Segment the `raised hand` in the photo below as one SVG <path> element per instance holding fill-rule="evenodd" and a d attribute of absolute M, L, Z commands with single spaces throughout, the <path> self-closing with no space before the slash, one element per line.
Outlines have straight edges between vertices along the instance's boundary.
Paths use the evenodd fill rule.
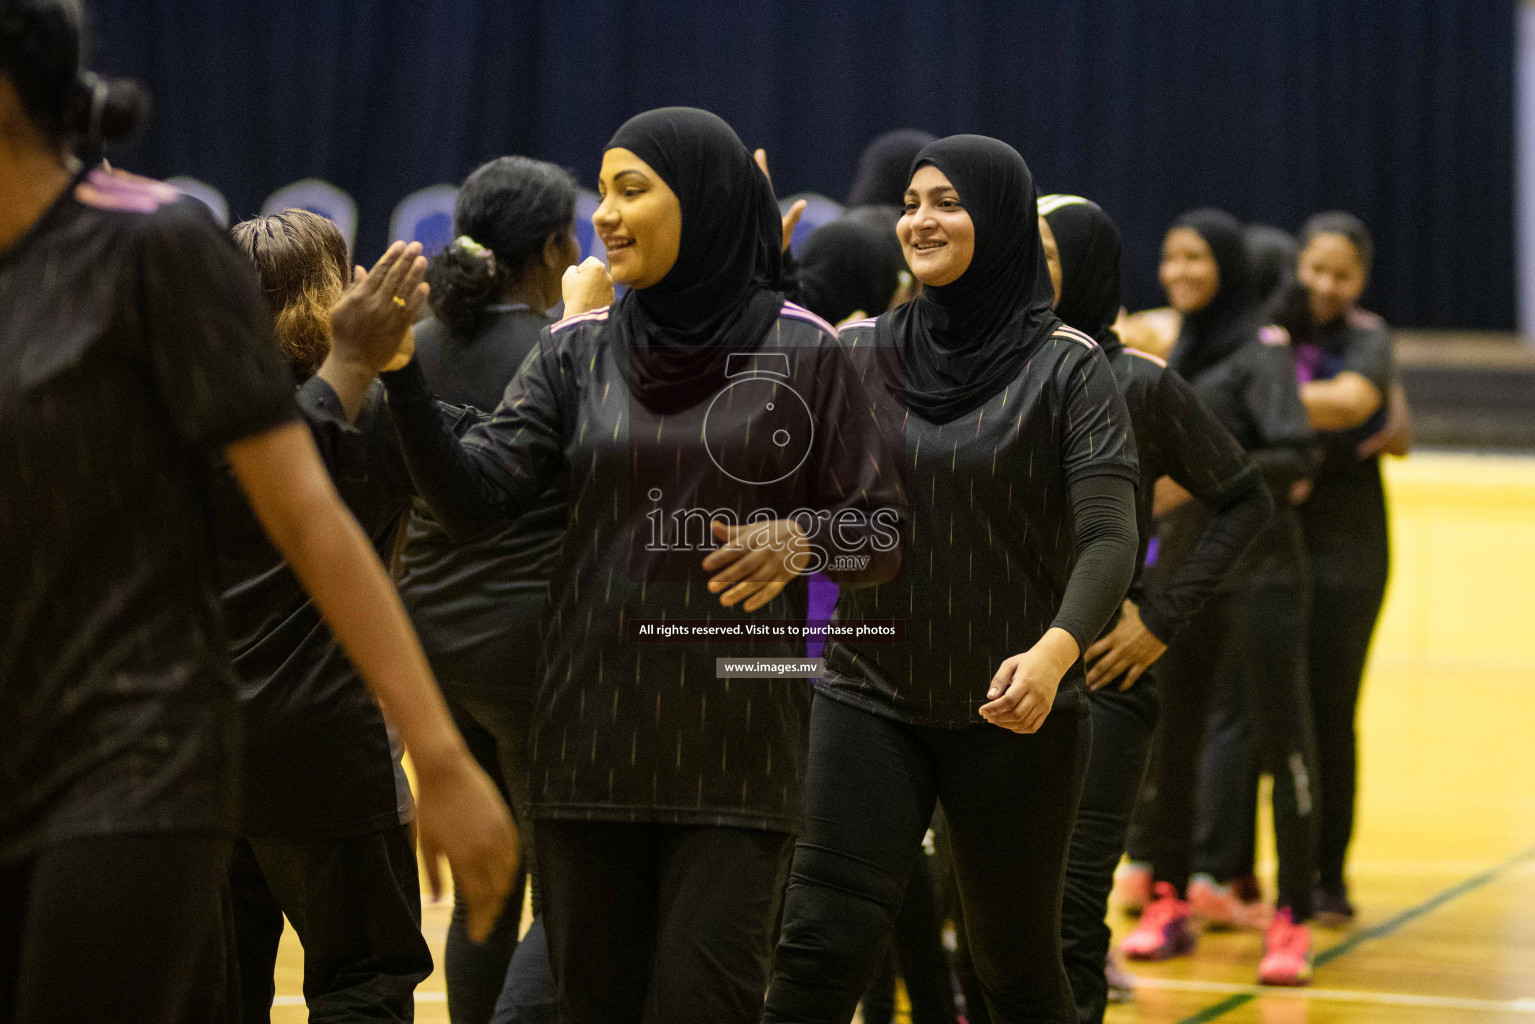
<path fill-rule="evenodd" d="M 782 251 L 788 252 L 794 231 L 808 205 L 806 200 L 801 199 L 792 204 L 789 210 L 782 218 Z M 767 157 L 764 149 L 758 148 L 753 155 L 756 162 L 771 186 L 771 176 L 768 168 Z"/>
<path fill-rule="evenodd" d="M 607 269 L 598 257 L 590 256 L 579 265 L 567 267 L 562 278 L 562 291 L 565 317 L 573 316 L 609 305 L 614 301 L 614 287 Z"/>
<path fill-rule="evenodd" d="M 394 242 L 369 272 L 356 266 L 352 284 L 331 311 L 332 351 L 335 356 L 354 366 L 376 373 L 392 363 L 410 336 L 410 329 L 419 316 L 429 294 L 429 286 L 423 281 L 427 266 L 420 242 L 404 243 Z"/>

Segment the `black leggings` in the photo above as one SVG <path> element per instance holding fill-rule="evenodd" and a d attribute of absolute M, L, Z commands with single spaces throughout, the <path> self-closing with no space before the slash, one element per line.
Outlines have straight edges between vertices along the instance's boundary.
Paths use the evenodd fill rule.
<path fill-rule="evenodd" d="M 1245 690 L 1238 678 L 1230 677 L 1220 680 L 1221 692 L 1212 696 L 1216 705 L 1206 733 L 1206 745 L 1201 759 L 1194 869 L 1224 883 L 1255 874 L 1258 802 L 1260 774 L 1256 746 Z"/>
<path fill-rule="evenodd" d="M 0 1021 L 4 1024 L 56 1024 L 109 1021 L 113 1024 L 192 1024 L 222 1019 L 228 1011 L 225 938 L 220 902 L 226 843 L 213 836 L 169 833 L 79 838 L 50 845 L 29 861 L 0 866 Z"/>
<path fill-rule="evenodd" d="M 1112 935 L 1105 916 L 1115 868 L 1123 851 L 1130 821 L 1149 759 L 1159 708 L 1157 685 L 1149 672 L 1127 691 L 1109 688 L 1089 693 L 1092 712 L 1092 752 L 1067 862 L 1062 921 L 1063 956 L 1081 1024 L 1102 1024 L 1108 996 L 1104 969 Z"/>
<path fill-rule="evenodd" d="M 538 820 L 539 868 L 545 900 L 544 918 L 561 1024 L 708 1022 L 712 1024 L 758 1024 L 768 975 L 771 933 L 779 905 L 790 840 L 789 835 L 742 828 Z"/>
<path fill-rule="evenodd" d="M 804 831 L 795 848 L 783 924 L 764 1022 L 848 1022 L 877 968 L 937 800 L 942 802 L 951 841 L 964 919 L 974 963 L 993 1019 L 1004 1024 L 1026 1021 L 1072 1022 L 1075 1017 L 1069 985 L 1061 960 L 1060 915 L 1066 853 L 1087 762 L 1091 723 L 1082 705 L 1067 699 L 1034 735 L 1019 735 L 985 723 L 961 730 L 910 726 L 816 693 L 813 703 Z"/>
<path fill-rule="evenodd" d="M 953 981 L 948 955 L 942 943 L 942 928 L 936 903 L 930 858 L 922 856 L 910 875 L 902 906 L 896 918 L 893 938 L 874 981 L 862 1000 L 862 1018 L 866 1024 L 891 1024 L 895 1015 L 896 978 L 904 979 L 910 1006 L 910 1024 L 955 1024 L 956 1012 Z"/>
<path fill-rule="evenodd" d="M 1321 797 L 1321 812 L 1318 857 L 1319 883 L 1333 893 L 1343 892 L 1345 858 L 1353 830 L 1357 776 L 1355 721 L 1363 671 L 1384 595 L 1385 583 L 1383 575 L 1377 583 L 1354 587 L 1342 587 L 1320 584 L 1314 588 L 1309 654 L 1311 700 L 1316 731 Z"/>
<path fill-rule="evenodd" d="M 1309 589 L 1277 585 L 1218 595 L 1174 641 L 1161 662 L 1160 678 L 1163 702 L 1153 836 L 1153 876 L 1185 893 L 1192 867 L 1199 768 L 1212 693 L 1219 692 L 1220 677 L 1234 673 L 1246 696 L 1262 769 L 1273 776 L 1273 808 L 1279 859 L 1278 906 L 1288 907 L 1297 923 L 1311 918 L 1317 858 L 1317 759 L 1304 661 Z"/>
<path fill-rule="evenodd" d="M 447 690 L 444 694 L 456 724 L 476 761 L 496 783 L 519 828 L 523 863 L 514 877 L 504 909 L 490 935 L 482 942 L 473 942 L 468 935 L 467 907 L 457 886 L 445 945 L 444 966 L 450 1024 L 487 1024 L 491 1020 L 517 947 L 527 879 L 534 876 L 534 832 L 528 804 L 527 745 L 533 702 L 531 689 L 507 687 L 504 694 L 484 695 Z M 533 898 L 535 915 L 539 912 L 541 896 L 535 879 Z"/>
<path fill-rule="evenodd" d="M 230 861 L 229 878 L 242 995 L 243 1024 L 267 1024 L 274 995 L 274 972 L 285 915 L 301 940 L 304 956 L 303 991 L 311 1024 L 370 1021 L 391 1022 L 413 1019 L 415 989 L 433 970 L 432 956 L 421 932 L 420 887 L 413 826 L 399 826 L 339 839 L 237 839 Z"/>

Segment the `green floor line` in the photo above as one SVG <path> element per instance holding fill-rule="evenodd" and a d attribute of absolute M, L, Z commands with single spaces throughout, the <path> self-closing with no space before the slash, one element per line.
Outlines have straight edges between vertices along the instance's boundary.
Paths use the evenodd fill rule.
<path fill-rule="evenodd" d="M 1364 929 L 1317 955 L 1313 963 L 1319 967 L 1338 959 L 1365 942 L 1389 935 L 1404 925 L 1433 911 L 1449 902 L 1486 885 L 1515 867 L 1535 858 L 1535 847 L 1530 847 L 1499 864 L 1451 887 L 1377 925 Z M 1251 993 L 1240 993 L 1227 998 L 1183 1019 L 1179 1024 L 1206 1024 L 1258 998 Z"/>

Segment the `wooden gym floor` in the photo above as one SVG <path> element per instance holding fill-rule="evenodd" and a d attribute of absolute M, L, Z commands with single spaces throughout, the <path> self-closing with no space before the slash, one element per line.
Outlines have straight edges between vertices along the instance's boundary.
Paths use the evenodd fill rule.
<path fill-rule="evenodd" d="M 1251 932 L 1205 936 L 1194 958 L 1134 968 L 1142 982 L 1135 1005 L 1110 1008 L 1108 1024 L 1333 1024 L 1339 1022 L 1410 1024 L 1535 1023 L 1535 459 L 1420 453 L 1387 466 L 1393 523 L 1393 578 L 1368 671 L 1361 713 L 1361 794 L 1351 876 L 1361 921 L 1350 931 L 1317 931 L 1318 965 L 1311 988 L 1293 991 L 1258 990 L 1253 984 L 1262 938 Z M 445 904 L 425 907 L 425 930 L 440 968 L 418 991 L 418 1021 L 447 1021 L 440 962 L 448 912 Z M 279 961 L 274 1023 L 303 1022 L 301 951 L 290 930 Z M 1110 916 L 1119 935 L 1130 925 L 1117 911 Z M 1263 871 L 1272 894 L 1272 862 Z"/>

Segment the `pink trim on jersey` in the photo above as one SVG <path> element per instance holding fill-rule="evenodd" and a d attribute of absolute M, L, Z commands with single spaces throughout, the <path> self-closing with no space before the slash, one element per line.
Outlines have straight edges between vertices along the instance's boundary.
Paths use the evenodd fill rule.
<path fill-rule="evenodd" d="M 1290 344 L 1290 335 L 1282 326 L 1271 324 L 1260 329 L 1259 338 L 1262 343 L 1271 346 L 1281 346 Z"/>
<path fill-rule="evenodd" d="M 1096 342 L 1089 336 L 1079 330 L 1063 324 L 1054 332 L 1057 334 L 1064 334 L 1069 337 L 1082 343 L 1090 349 L 1098 347 Z"/>
<path fill-rule="evenodd" d="M 837 329 L 822 318 L 802 306 L 785 299 L 781 311 L 781 315 L 786 315 L 811 322 L 819 326 L 835 337 L 838 333 Z"/>
<path fill-rule="evenodd" d="M 843 324 L 838 330 L 838 335 L 843 331 L 856 327 L 862 327 L 866 326 L 871 327 L 875 326 L 877 319 L 876 317 L 871 317 Z"/>
<path fill-rule="evenodd" d="M 1345 315 L 1345 319 L 1349 326 L 1360 329 L 1383 329 L 1386 325 L 1384 319 L 1377 314 L 1354 306 Z"/>
<path fill-rule="evenodd" d="M 559 331 L 567 327 L 584 322 L 606 320 L 610 311 L 609 305 L 597 309 L 563 319 L 551 326 L 551 333 Z"/>
<path fill-rule="evenodd" d="M 180 194 L 174 187 L 152 179 L 98 167 L 90 171 L 74 190 L 75 199 L 83 205 L 106 210 L 151 213 L 179 198 Z"/>
<path fill-rule="evenodd" d="M 1168 366 L 1167 362 L 1162 358 L 1151 353 L 1129 346 L 1125 346 L 1124 350 L 1129 354 L 1140 357 L 1147 360 L 1164 369 Z"/>

